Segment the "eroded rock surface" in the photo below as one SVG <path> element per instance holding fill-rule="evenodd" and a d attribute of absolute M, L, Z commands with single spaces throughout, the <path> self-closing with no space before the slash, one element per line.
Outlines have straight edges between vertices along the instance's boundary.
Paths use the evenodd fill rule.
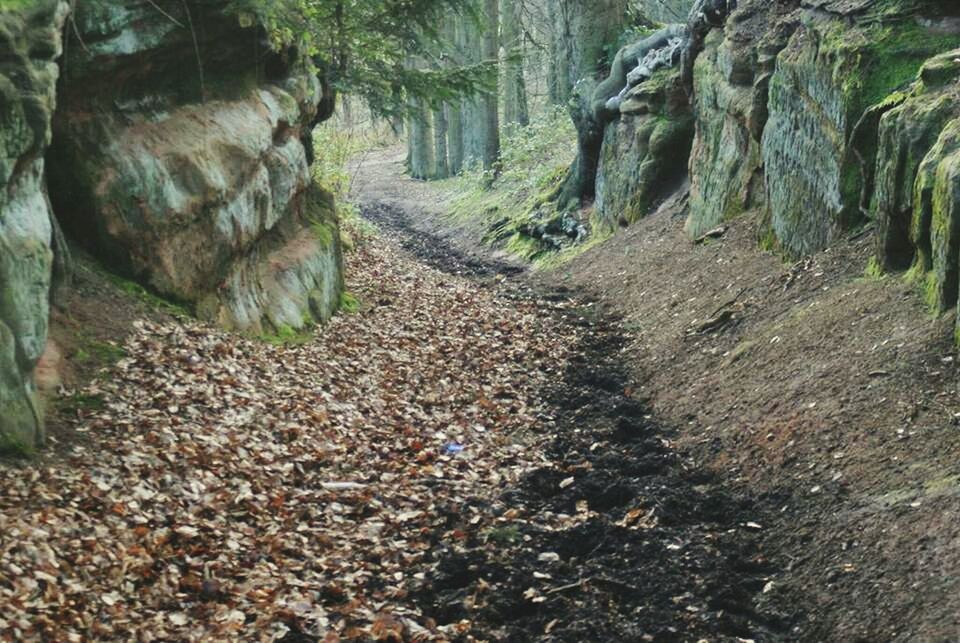
<path fill-rule="evenodd" d="M 56 0 L 41 0 L 12 7 L 0 6 L 0 49 L 6 53 L 0 62 L 0 183 L 0 300 L 0 449 L 29 450 L 43 441 L 42 424 L 37 402 L 33 373 L 47 343 L 48 305 L 54 256 L 52 248 L 53 224 L 44 179 L 44 153 L 51 139 L 50 122 L 55 106 L 55 92 L 58 75 L 57 59 L 61 50 L 61 31 L 67 12 L 67 4 Z"/>
<path fill-rule="evenodd" d="M 53 201 L 64 224 L 109 263 L 164 296 L 192 305 L 200 316 L 228 328 L 260 333 L 297 329 L 331 315 L 339 300 L 342 283 L 338 226 L 330 198 L 313 187 L 302 135 L 314 122 L 323 90 L 294 53 L 272 54 L 262 31 L 226 11 L 226 2 L 157 3 L 146 0 L 119 3 L 108 0 L 89 0 L 78 5 L 62 83 L 62 107 L 55 121 L 55 145 L 49 157 Z"/>
<path fill-rule="evenodd" d="M 692 237 L 697 237 L 727 219 L 751 210 L 761 210 L 767 205 L 760 142 L 767 120 L 768 89 L 776 58 L 794 28 L 796 3 L 770 3 L 765 0 L 751 0 L 740 4 L 728 21 L 724 30 L 716 30 L 706 38 L 704 50 L 696 60 L 693 77 L 697 131 L 690 160 L 691 176 L 691 200 L 686 229 Z"/>
<path fill-rule="evenodd" d="M 598 174 L 595 206 L 598 217 L 608 226 L 632 223 L 650 212 L 654 205 L 672 192 L 683 179 L 693 136 L 693 118 L 677 69 L 667 68 L 659 71 L 650 79 L 628 90 L 618 108 L 620 117 L 606 126 Z"/>

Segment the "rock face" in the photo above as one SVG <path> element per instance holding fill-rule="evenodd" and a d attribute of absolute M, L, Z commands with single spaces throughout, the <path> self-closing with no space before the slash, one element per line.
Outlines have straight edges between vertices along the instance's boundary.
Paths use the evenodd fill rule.
<path fill-rule="evenodd" d="M 792 256 L 815 252 L 871 218 L 871 206 L 897 213 L 878 220 L 889 267 L 909 265 L 916 242 L 908 240 L 913 191 L 908 184 L 924 154 L 944 125 L 945 105 L 924 100 L 899 108 L 898 90 L 906 89 L 926 60 L 960 44 L 954 18 L 960 8 L 944 2 L 911 0 L 742 0 L 721 29 L 710 33 L 694 65 L 693 80 L 697 133 L 691 157 L 691 197 L 687 231 L 695 237 L 723 220 L 752 210 L 763 233 Z M 884 114 L 893 109 L 899 113 L 912 110 L 916 119 L 906 116 L 889 119 Z M 904 136 L 912 141 L 900 152 L 893 149 Z"/>
<path fill-rule="evenodd" d="M 760 140 L 766 125 L 769 84 L 777 54 L 782 50 L 795 25 L 797 3 L 770 3 L 765 0 L 751 0 L 742 3 L 730 17 L 724 30 L 714 31 L 706 38 L 704 50 L 694 64 L 694 108 L 696 116 L 696 135 L 690 160 L 691 176 L 691 213 L 687 221 L 687 232 L 696 238 L 725 220 L 750 210 L 759 211 L 767 205 Z"/>
<path fill-rule="evenodd" d="M 872 207 L 878 230 L 878 256 L 887 269 L 903 269 L 914 265 L 917 276 L 924 276 L 931 307 L 940 312 L 957 305 L 959 287 L 960 236 L 960 95 L 956 90 L 960 77 L 960 48 L 933 58 L 925 64 L 913 85 L 908 90 L 887 98 L 889 108 L 880 120 L 877 152 L 876 187 Z"/>
<path fill-rule="evenodd" d="M 696 134 L 689 157 L 690 196 L 687 232 L 696 238 L 726 219 L 746 213 L 753 217 L 765 242 L 795 256 L 822 250 L 849 231 L 873 222 L 877 231 L 877 257 L 885 269 L 906 270 L 923 281 L 932 309 L 943 312 L 957 306 L 960 292 L 960 5 L 949 0 L 697 0 L 689 17 L 680 68 L 684 87 L 691 91 Z M 676 156 L 685 154 L 682 135 L 666 145 L 668 126 L 683 123 L 682 110 L 667 108 L 649 81 L 633 89 L 617 121 L 605 130 L 596 206 L 604 221 L 630 222 L 645 215 L 657 200 L 650 195 L 667 188 L 666 176 L 674 176 Z M 665 168 L 659 176 L 653 165 Z"/>
<path fill-rule="evenodd" d="M 173 2 L 88 0 L 78 4 L 64 65 L 60 108 L 54 122 L 54 145 L 48 157 L 52 199 L 63 225 L 112 266 L 167 297 L 193 306 L 199 316 L 228 328 L 259 333 L 298 329 L 311 322 L 330 318 L 339 300 L 342 284 L 338 227 L 330 198 L 313 187 L 302 137 L 314 122 L 322 92 L 319 84 L 291 54 L 272 54 L 261 30 L 224 11 L 227 2 Z"/>
<path fill-rule="evenodd" d="M 640 10 L 643 15 L 655 21 L 662 23 L 678 23 L 684 21 L 695 0 L 641 0 L 640 5 Z"/>
<path fill-rule="evenodd" d="M 596 211 L 601 222 L 608 227 L 632 223 L 647 214 L 659 200 L 669 195 L 684 178 L 693 135 L 693 118 L 677 69 L 663 69 L 652 78 L 630 89 L 618 107 L 621 116 L 606 126 L 597 178 Z"/>
<path fill-rule="evenodd" d="M 4 187 L 0 192 L 0 449 L 30 449 L 42 443 L 43 435 L 32 372 L 46 347 L 49 294 L 54 255 L 52 250 L 53 222 L 44 180 L 44 153 L 51 139 L 50 122 L 54 109 L 58 68 L 55 61 L 61 53 L 61 32 L 68 5 L 57 0 L 39 0 L 33 2 L 9 4 L 0 0 L 0 48 L 5 54 L 0 63 L 0 183 Z"/>
<path fill-rule="evenodd" d="M 837 235 L 863 221 L 871 192 L 875 145 L 876 122 L 867 111 L 912 79 L 924 60 L 955 43 L 950 37 L 937 36 L 908 16 L 880 13 L 881 3 L 835 3 L 820 3 L 819 12 L 808 11 L 803 14 L 801 25 L 777 60 L 777 68 L 771 80 L 769 107 L 770 119 L 763 136 L 763 150 L 773 230 L 784 247 L 796 255 L 825 248 Z"/>

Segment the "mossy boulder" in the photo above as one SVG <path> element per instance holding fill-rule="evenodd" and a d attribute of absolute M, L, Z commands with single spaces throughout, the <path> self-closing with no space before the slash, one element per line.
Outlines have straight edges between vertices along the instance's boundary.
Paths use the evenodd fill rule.
<path fill-rule="evenodd" d="M 67 12 L 67 4 L 54 0 L 40 0 L 33 2 L 3 3 L 0 7 L 0 49 L 5 53 L 0 62 L 0 223 L 0 450 L 28 451 L 42 443 L 43 434 L 32 373 L 46 346 L 53 253 L 52 248 L 52 217 L 44 180 L 44 153 L 50 142 L 58 69 L 55 61 L 61 53 L 61 33 Z"/>
<path fill-rule="evenodd" d="M 338 300 L 342 276 L 336 220 L 327 220 L 324 240 L 315 235 L 313 183 L 304 142 L 315 120 L 323 90 L 293 51 L 273 53 L 261 27 L 244 27 L 223 1 L 172 3 L 162 13 L 151 0 L 92 0 L 79 4 L 62 87 L 64 107 L 55 118 L 56 142 L 49 156 L 52 197 L 65 226 L 116 270 L 166 297 L 193 307 L 199 315 L 226 327 L 261 334 L 283 327 L 300 328 L 314 317 L 325 317 Z M 189 25 L 204 25 L 195 34 Z"/>

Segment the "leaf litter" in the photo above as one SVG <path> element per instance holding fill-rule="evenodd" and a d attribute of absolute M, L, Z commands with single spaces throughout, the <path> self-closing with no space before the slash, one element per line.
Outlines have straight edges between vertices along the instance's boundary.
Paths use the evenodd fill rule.
<path fill-rule="evenodd" d="M 349 258 L 350 288 L 362 304 L 359 313 L 339 316 L 308 344 L 276 346 L 220 331 L 205 324 L 139 322 L 125 347 L 128 356 L 79 393 L 104 399 L 103 408 L 78 412 L 75 429 L 91 438 L 61 459 L 0 466 L 0 639 L 261 640 L 447 640 L 468 634 L 469 620 L 439 625 L 419 608 L 415 596 L 429 580 L 433 563 L 428 553 L 493 526 L 494 517 L 481 507 L 537 467 L 550 466 L 543 447 L 552 424 L 542 392 L 550 378 L 560 378 L 579 329 L 563 326 L 555 313 L 575 304 L 504 296 L 495 289 L 422 265 L 383 239 L 371 236 Z"/>

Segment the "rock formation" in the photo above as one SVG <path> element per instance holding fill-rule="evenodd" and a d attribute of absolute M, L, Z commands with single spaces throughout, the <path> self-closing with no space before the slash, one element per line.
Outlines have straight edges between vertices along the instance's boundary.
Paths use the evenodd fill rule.
<path fill-rule="evenodd" d="M 0 163 L 0 357 L 0 450 L 29 450 L 43 442 L 42 415 L 37 399 L 34 371 L 46 349 L 52 365 L 57 351 L 47 347 L 48 302 L 66 251 L 58 220 L 76 240 L 90 247 L 110 268 L 137 280 L 163 296 L 192 306 L 199 316 L 231 329 L 255 333 L 283 332 L 330 318 L 342 292 L 342 262 L 338 227 L 332 198 L 315 187 L 305 146 L 324 98 L 320 83 L 293 51 L 273 52 L 264 32 L 250 17 L 231 14 L 227 0 L 175 2 L 91 0 L 76 3 L 72 16 L 66 1 L 0 2 L 0 113 L 3 153 Z"/>
<path fill-rule="evenodd" d="M 199 316 L 228 328 L 259 333 L 301 328 L 309 322 L 328 319 L 338 303 L 341 287 L 339 234 L 331 199 L 314 188 L 302 135 L 313 124 L 322 95 L 320 83 L 296 57 L 296 52 L 273 53 L 260 27 L 244 27 L 222 2 L 173 3 L 166 11 L 150 0 L 91 0 L 77 5 L 61 87 L 61 107 L 54 120 L 55 144 L 49 156 L 52 199 L 63 225 L 107 262 L 162 295 L 192 305 Z"/>
<path fill-rule="evenodd" d="M 39 0 L 0 11 L 0 48 L 5 54 L 0 64 L 0 143 L 3 149 L 0 159 L 0 284 L 0 449 L 30 450 L 43 442 L 42 423 L 33 380 L 33 371 L 46 347 L 49 299 L 54 257 L 53 246 L 54 224 L 44 181 L 44 153 L 51 140 L 50 122 L 55 106 L 55 89 L 59 71 L 56 63 L 61 51 L 61 31 L 67 12 L 67 4 L 56 0 Z"/>

